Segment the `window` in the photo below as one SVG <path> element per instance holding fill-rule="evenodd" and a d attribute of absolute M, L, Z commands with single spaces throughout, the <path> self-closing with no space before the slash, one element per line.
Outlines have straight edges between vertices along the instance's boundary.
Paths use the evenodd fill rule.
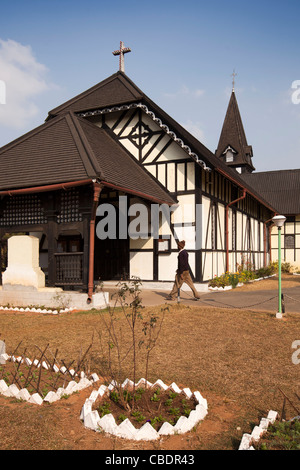
<path fill-rule="evenodd" d="M 69 236 L 59 236 L 57 244 L 57 252 L 60 253 L 75 253 L 83 251 L 83 244 L 82 246 L 83 241 L 81 235 L 77 235 Z"/>
<path fill-rule="evenodd" d="M 233 162 L 234 158 L 233 152 L 231 150 L 227 150 L 226 155 L 226 162 Z"/>
<path fill-rule="evenodd" d="M 229 163 L 234 161 L 234 154 L 236 153 L 229 145 L 224 152 L 223 154 L 225 155 L 225 159 L 226 163 Z"/>
<path fill-rule="evenodd" d="M 294 249 L 295 247 L 295 235 L 291 234 L 289 234 L 284 236 L 284 247 L 287 249 Z"/>

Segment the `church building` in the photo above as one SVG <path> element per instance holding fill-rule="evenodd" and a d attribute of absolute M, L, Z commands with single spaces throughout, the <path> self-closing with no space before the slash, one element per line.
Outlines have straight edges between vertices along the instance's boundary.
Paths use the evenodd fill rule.
<path fill-rule="evenodd" d="M 221 133 L 217 150 L 216 151 L 216 156 L 224 161 L 229 167 L 233 168 L 241 175 L 242 179 L 263 197 L 273 207 L 275 207 L 278 213 L 286 217 L 286 221 L 282 229 L 282 258 L 283 262 L 290 263 L 292 270 L 300 270 L 300 169 L 288 170 L 279 170 L 260 172 L 256 172 L 252 162 L 253 153 L 252 146 L 248 145 L 242 121 L 239 110 L 235 92 L 233 87 Z M 278 234 L 277 227 L 273 225 L 272 221 L 268 221 L 269 227 L 268 245 L 270 252 L 270 260 L 275 262 L 278 258 Z"/>
<path fill-rule="evenodd" d="M 50 111 L 44 123 L 0 149 L 0 231 L 2 272 L 5 266 L 5 249 L 7 238 L 12 234 L 32 234 L 40 239 L 40 265 L 46 276 L 46 285 L 85 291 L 91 297 L 96 282 L 100 280 L 116 280 L 137 276 L 143 281 L 173 281 L 177 265 L 177 240 L 185 239 L 194 282 L 202 283 L 227 271 L 235 271 L 244 260 L 250 261 L 256 269 L 270 262 L 270 227 L 272 217 L 278 212 L 276 204 L 269 200 L 252 181 L 254 167 L 252 163 L 252 148 L 247 142 L 234 91 L 232 93 L 216 153 L 210 151 L 147 96 L 125 73 L 120 60 L 120 70 L 96 85 Z M 144 206 L 149 216 L 148 225 L 138 237 L 130 237 L 120 225 L 125 216 L 128 227 L 136 214 L 130 208 Z M 116 216 L 115 236 L 100 237 L 97 228 L 105 218 L 105 209 L 110 206 L 114 208 Z M 170 208 L 170 217 L 160 216 L 157 237 L 153 233 L 151 210 L 154 205 L 159 208 Z"/>

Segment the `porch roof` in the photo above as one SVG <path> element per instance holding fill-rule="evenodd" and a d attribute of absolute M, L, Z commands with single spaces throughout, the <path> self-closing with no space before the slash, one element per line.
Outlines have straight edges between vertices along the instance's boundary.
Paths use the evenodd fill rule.
<path fill-rule="evenodd" d="M 0 191 L 44 186 L 75 181 L 80 181 L 96 179 L 109 186 L 119 188 L 126 192 L 132 193 L 148 199 L 163 203 L 172 204 L 176 202 L 169 192 L 162 186 L 144 169 L 139 164 L 108 132 L 75 115 L 71 112 L 67 112 L 54 118 L 5 146 L 0 149 Z"/>

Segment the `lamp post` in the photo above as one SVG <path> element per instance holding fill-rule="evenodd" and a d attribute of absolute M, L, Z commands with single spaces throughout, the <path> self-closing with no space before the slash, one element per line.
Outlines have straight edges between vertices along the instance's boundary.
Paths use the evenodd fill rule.
<path fill-rule="evenodd" d="M 285 222 L 286 218 L 285 216 L 281 215 L 277 215 L 272 218 L 272 220 L 277 227 L 278 229 L 278 311 L 276 315 L 276 318 L 282 318 L 282 311 L 281 280 L 281 229 Z"/>

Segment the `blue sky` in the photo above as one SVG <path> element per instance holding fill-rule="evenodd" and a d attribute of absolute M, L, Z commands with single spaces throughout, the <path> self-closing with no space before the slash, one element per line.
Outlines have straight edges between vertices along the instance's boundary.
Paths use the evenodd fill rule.
<path fill-rule="evenodd" d="M 292 83 L 300 79 L 300 30 L 299 26 L 300 0 L 273 1 L 213 0 L 208 2 L 200 0 L 173 1 L 165 0 L 140 1 L 64 0 L 15 0 L 1 5 L 0 32 L 0 81 L 6 85 L 5 104 L 1 102 L 0 87 L 0 145 L 3 145 L 43 123 L 49 110 L 106 78 L 118 70 L 118 58 L 112 55 L 113 50 L 118 49 L 120 40 L 133 51 L 125 56 L 125 72 L 148 96 L 214 152 L 217 146 L 231 91 L 231 75 L 234 69 L 237 73 L 235 89 L 248 141 L 254 152 L 253 162 L 257 171 L 300 168 L 300 103 L 292 99 L 298 89 L 292 89 Z"/>

